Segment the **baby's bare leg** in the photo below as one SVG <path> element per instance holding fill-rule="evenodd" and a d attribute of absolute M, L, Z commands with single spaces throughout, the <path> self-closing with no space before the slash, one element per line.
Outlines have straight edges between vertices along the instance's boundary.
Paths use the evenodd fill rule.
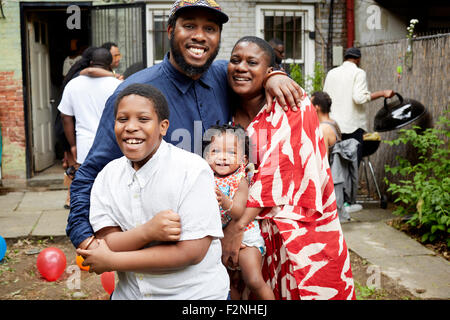
<path fill-rule="evenodd" d="M 240 250 L 239 257 L 239 265 L 241 269 L 242 277 L 244 281 L 256 298 L 260 300 L 274 300 L 275 298 L 272 290 L 268 284 L 264 280 L 261 271 L 262 257 L 261 253 L 259 249 L 255 247 L 247 247 Z"/>

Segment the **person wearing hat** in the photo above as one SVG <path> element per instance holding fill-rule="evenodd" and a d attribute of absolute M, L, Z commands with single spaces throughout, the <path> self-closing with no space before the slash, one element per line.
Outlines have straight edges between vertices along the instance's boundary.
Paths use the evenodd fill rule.
<path fill-rule="evenodd" d="M 214 0 L 192 0 L 184 1 L 176 0 L 170 12 L 167 31 L 170 44 L 170 50 L 161 63 L 137 72 L 125 80 L 108 99 L 91 149 L 83 164 L 79 169 L 71 186 L 71 207 L 66 232 L 75 247 L 83 249 L 94 249 L 97 242 L 93 241 L 94 233 L 89 222 L 90 192 L 96 176 L 108 162 L 123 156 L 114 135 L 114 105 L 119 94 L 127 86 L 134 83 L 150 84 L 160 90 L 166 98 L 170 109 L 170 126 L 163 140 L 183 149 L 201 154 L 203 133 L 212 125 L 228 123 L 231 119 L 229 91 L 227 80 L 227 69 L 228 61 L 214 61 L 219 49 L 222 25 L 228 21 L 228 17 Z M 282 107 L 292 106 L 292 110 L 296 110 L 304 96 L 302 89 L 283 72 L 277 71 L 266 75 L 266 94 L 269 107 L 275 98 Z M 144 247 L 148 243 L 133 243 L 132 248 L 119 248 L 123 250 L 133 250 Z M 120 250 L 106 241 L 112 251 Z M 127 237 L 127 231 L 117 237 Z M 120 239 L 115 243 L 124 243 Z"/>
<path fill-rule="evenodd" d="M 330 116 L 338 123 L 342 133 L 342 140 L 353 138 L 359 142 L 358 149 L 358 166 L 362 158 L 362 151 L 363 135 L 368 129 L 365 109 L 364 104 L 368 102 L 382 97 L 389 98 L 394 95 L 394 90 L 384 90 L 373 92 L 369 92 L 366 77 L 366 72 L 360 68 L 361 56 L 361 51 L 357 48 L 352 47 L 347 49 L 344 54 L 344 61 L 342 65 L 331 70 L 327 74 L 324 85 L 323 90 L 328 93 L 332 100 Z M 361 210 L 362 206 L 355 203 L 356 199 L 348 199 L 347 212 L 355 212 Z"/>

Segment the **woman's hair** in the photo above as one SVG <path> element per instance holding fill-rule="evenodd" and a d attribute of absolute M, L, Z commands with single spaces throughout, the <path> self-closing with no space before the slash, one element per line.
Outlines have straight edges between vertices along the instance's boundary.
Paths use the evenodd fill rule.
<path fill-rule="evenodd" d="M 92 47 L 92 46 L 87 48 L 83 51 L 81 59 L 78 60 L 69 70 L 62 83 L 62 89 L 64 89 L 68 82 L 77 76 L 78 76 L 80 71 L 90 66 L 91 61 L 93 52 L 98 48 L 96 47 Z"/>
<path fill-rule="evenodd" d="M 248 160 L 250 151 L 249 148 L 250 144 L 248 135 L 246 134 L 245 130 L 242 126 L 238 125 L 225 124 L 221 125 L 213 125 L 209 128 L 205 134 L 202 144 L 203 153 L 205 152 L 206 148 L 210 145 L 212 141 L 214 136 L 219 136 L 226 133 L 230 133 L 238 137 L 238 144 L 244 146 L 244 153 Z"/>
<path fill-rule="evenodd" d="M 330 97 L 326 92 L 322 91 L 315 91 L 311 96 L 311 101 L 313 105 L 318 105 L 322 113 L 328 114 L 331 110 L 332 99 Z"/>
<path fill-rule="evenodd" d="M 153 107 L 157 115 L 160 123 L 164 119 L 169 119 L 170 113 L 167 101 L 165 97 L 161 91 L 151 85 L 138 83 L 134 83 L 126 87 L 121 91 L 117 97 L 114 107 L 114 116 L 116 116 L 118 111 L 118 107 L 121 100 L 125 97 L 131 95 L 137 95 L 145 98 L 149 100 L 153 103 Z"/>
<path fill-rule="evenodd" d="M 272 47 L 268 42 L 261 38 L 254 36 L 245 36 L 241 38 L 235 43 L 235 44 L 232 50 L 232 52 L 233 52 L 235 48 L 239 43 L 244 42 L 248 42 L 256 44 L 260 49 L 264 51 L 266 56 L 267 56 L 268 60 L 269 67 L 277 68 L 276 59 L 276 57 L 275 52 Z"/>

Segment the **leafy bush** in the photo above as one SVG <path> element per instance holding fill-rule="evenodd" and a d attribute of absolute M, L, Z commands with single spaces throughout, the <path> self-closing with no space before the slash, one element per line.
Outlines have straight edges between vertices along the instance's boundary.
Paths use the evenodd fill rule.
<path fill-rule="evenodd" d="M 401 156 L 397 156 L 398 166 L 392 167 L 385 165 L 385 172 L 394 175 L 399 175 L 404 178 L 397 183 L 391 182 L 385 177 L 385 181 L 388 186 L 387 190 L 397 197 L 394 202 L 398 205 L 393 213 L 401 216 L 413 214 L 407 223 L 425 231 L 421 238 L 422 242 L 432 242 L 438 239 L 446 239 L 448 248 L 450 245 L 450 197 L 449 193 L 450 187 L 450 151 L 448 143 L 450 120 L 445 117 L 440 117 L 436 128 L 431 128 L 421 131 L 420 127 L 414 125 L 412 129 L 400 129 L 398 139 L 390 141 L 383 141 L 391 146 L 410 143 L 417 151 L 418 161 L 415 165 Z"/>
<path fill-rule="evenodd" d="M 321 91 L 323 87 L 323 83 L 326 75 L 323 67 L 320 62 L 315 62 L 314 68 L 313 75 L 306 75 L 306 81 L 301 69 L 298 64 L 290 64 L 290 75 L 294 81 L 295 81 L 303 88 L 308 92 L 312 93 L 316 91 Z"/>

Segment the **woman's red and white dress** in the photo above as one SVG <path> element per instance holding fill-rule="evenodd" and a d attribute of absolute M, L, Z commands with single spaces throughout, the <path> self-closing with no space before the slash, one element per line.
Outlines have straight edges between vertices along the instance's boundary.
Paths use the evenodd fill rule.
<path fill-rule="evenodd" d="M 258 217 L 266 246 L 266 254 L 263 266 L 263 276 L 273 289 L 276 299 L 355 299 L 354 285 L 350 263 L 350 259 L 338 217 L 333 183 L 317 115 L 306 93 L 300 110 L 296 112 L 290 110 L 286 112 L 275 102 L 272 113 L 267 113 L 263 107 L 247 129 L 252 144 L 250 162 L 256 163 L 257 171 L 252 179 L 247 206 L 266 208 Z"/>

